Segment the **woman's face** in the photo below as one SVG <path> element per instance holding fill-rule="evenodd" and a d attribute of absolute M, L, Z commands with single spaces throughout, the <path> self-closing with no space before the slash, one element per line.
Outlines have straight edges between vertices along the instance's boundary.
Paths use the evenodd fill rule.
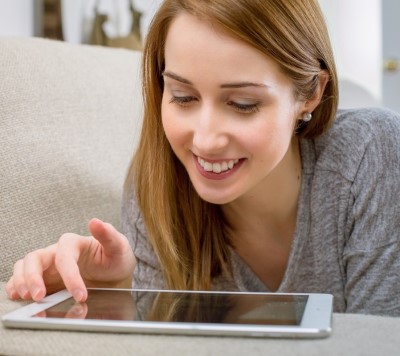
<path fill-rule="evenodd" d="M 282 73 L 276 63 L 254 48 L 226 34 L 214 26 L 187 14 L 181 14 L 172 22 L 167 37 L 165 48 L 164 90 L 162 104 L 162 120 L 165 132 L 173 150 L 186 169 L 195 188 L 202 199 L 215 204 L 226 204 L 249 194 L 255 195 L 271 188 L 271 177 L 274 171 L 284 175 L 289 168 L 287 162 L 293 162 L 291 146 L 295 144 L 293 133 L 296 122 L 304 111 L 304 103 L 295 100 L 291 80 Z M 280 166 L 288 167 L 284 169 L 276 169 Z"/>

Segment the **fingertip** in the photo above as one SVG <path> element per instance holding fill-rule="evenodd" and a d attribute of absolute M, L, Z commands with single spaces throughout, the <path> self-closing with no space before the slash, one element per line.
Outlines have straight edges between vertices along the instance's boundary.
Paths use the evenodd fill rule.
<path fill-rule="evenodd" d="M 87 290 L 85 289 L 77 288 L 72 291 L 72 293 L 71 293 L 76 302 L 85 302 L 87 299 Z"/>
<path fill-rule="evenodd" d="M 118 232 L 112 224 L 97 219 L 91 223 L 90 228 L 91 233 L 93 237 L 97 240 L 103 245 L 109 240 L 114 238 L 115 236 L 119 234 Z"/>
<path fill-rule="evenodd" d="M 7 289 L 6 290 L 7 294 L 9 299 L 14 300 L 20 299 L 19 298 L 19 296 L 15 288 L 11 287 Z"/>
<path fill-rule="evenodd" d="M 103 233 L 105 230 L 106 229 L 105 224 L 103 221 L 97 218 L 92 218 L 89 222 L 89 229 L 93 236 L 99 233 Z"/>
<path fill-rule="evenodd" d="M 96 221 L 101 221 L 101 220 L 95 217 L 94 217 L 89 220 L 89 224 Z"/>
<path fill-rule="evenodd" d="M 92 226 L 93 224 L 96 225 L 100 224 L 101 226 L 104 222 L 103 221 L 97 218 L 93 218 L 89 220 L 89 226 Z"/>
<path fill-rule="evenodd" d="M 26 291 L 23 293 L 20 292 L 20 295 L 21 299 L 27 301 L 33 299 L 29 291 Z"/>
<path fill-rule="evenodd" d="M 31 292 L 32 299 L 37 302 L 42 300 L 46 295 L 46 289 L 39 286 L 34 286 Z"/>

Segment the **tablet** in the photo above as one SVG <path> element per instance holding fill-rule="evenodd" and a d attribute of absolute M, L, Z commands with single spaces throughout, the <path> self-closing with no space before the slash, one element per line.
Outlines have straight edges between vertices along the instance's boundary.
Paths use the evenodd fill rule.
<path fill-rule="evenodd" d="M 77 303 L 66 290 L 47 296 L 43 301 L 29 304 L 3 316 L 2 321 L 5 327 L 16 328 L 71 330 L 112 332 L 199 335 L 301 338 L 319 338 L 328 336 L 331 332 L 332 306 L 333 296 L 328 294 L 286 294 L 270 293 L 212 292 L 123 289 L 89 289 L 87 302 Z"/>

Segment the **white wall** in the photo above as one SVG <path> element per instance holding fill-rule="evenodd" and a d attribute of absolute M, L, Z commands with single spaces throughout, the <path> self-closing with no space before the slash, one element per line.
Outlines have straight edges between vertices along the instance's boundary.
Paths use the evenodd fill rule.
<path fill-rule="evenodd" d="M 318 0 L 324 12 L 328 26 L 334 50 L 340 79 L 348 80 L 360 86 L 371 94 L 377 101 L 381 101 L 382 91 L 382 34 L 381 11 L 381 0 Z"/>
<path fill-rule="evenodd" d="M 32 36 L 34 32 L 34 20 L 33 16 L 34 10 L 34 2 L 25 0 L 14 0 L 8 1 L 4 0 L 0 0 L 0 36 L 10 36 L 25 37 Z"/>

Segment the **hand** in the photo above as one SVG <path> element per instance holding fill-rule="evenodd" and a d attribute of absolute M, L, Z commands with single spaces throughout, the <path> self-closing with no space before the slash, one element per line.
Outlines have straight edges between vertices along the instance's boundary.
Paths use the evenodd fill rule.
<path fill-rule="evenodd" d="M 25 300 L 32 299 L 39 302 L 47 294 L 66 288 L 79 303 L 87 300 L 87 291 L 86 286 L 109 287 L 130 287 L 133 270 L 136 264 L 136 260 L 126 237 L 117 231 L 112 225 L 93 218 L 89 223 L 89 228 L 92 234 L 90 237 L 73 234 L 63 234 L 57 243 L 30 253 L 15 263 L 13 275 L 6 285 L 6 291 L 10 299 L 21 298 Z"/>

